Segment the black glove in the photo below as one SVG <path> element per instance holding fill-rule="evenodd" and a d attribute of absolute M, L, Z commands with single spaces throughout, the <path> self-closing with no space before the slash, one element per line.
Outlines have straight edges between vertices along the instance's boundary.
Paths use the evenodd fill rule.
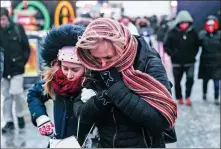
<path fill-rule="evenodd" d="M 112 67 L 112 68 L 106 70 L 100 71 L 100 74 L 101 78 L 106 86 L 107 87 L 109 88 L 110 87 L 114 84 L 122 79 L 121 74 L 116 68 Z"/>
<path fill-rule="evenodd" d="M 109 97 L 107 95 L 107 91 L 105 90 L 102 91 L 97 93 L 96 97 L 97 97 L 95 101 L 95 103 L 99 103 L 98 102 L 101 104 L 102 102 L 103 106 L 109 105 L 107 104 L 111 103 L 111 101 Z"/>
<path fill-rule="evenodd" d="M 83 86 L 86 88 L 95 90 L 97 92 L 101 91 L 106 88 L 106 86 L 102 79 L 101 78 L 100 71 L 96 71 L 90 70 L 91 71 L 87 71 L 85 75 L 86 79 L 86 82 L 84 82 Z"/>

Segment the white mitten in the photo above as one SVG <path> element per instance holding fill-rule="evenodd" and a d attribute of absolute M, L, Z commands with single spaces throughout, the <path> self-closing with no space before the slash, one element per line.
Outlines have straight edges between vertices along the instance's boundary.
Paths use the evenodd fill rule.
<path fill-rule="evenodd" d="M 44 115 L 41 116 L 36 119 L 36 121 L 39 133 L 44 136 L 53 136 L 54 134 L 54 125 L 51 121 L 48 116 Z"/>
<path fill-rule="evenodd" d="M 83 88 L 82 91 L 81 95 L 81 99 L 84 103 L 88 101 L 91 97 L 96 95 L 95 91 L 91 89 Z"/>

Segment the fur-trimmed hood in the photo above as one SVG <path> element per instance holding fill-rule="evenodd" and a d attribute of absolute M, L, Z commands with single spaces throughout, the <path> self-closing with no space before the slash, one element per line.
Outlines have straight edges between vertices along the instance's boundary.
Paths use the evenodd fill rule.
<path fill-rule="evenodd" d="M 65 46 L 75 46 L 78 40 L 79 36 L 81 36 L 82 35 L 84 31 L 84 27 L 77 25 L 70 24 L 66 24 L 64 25 L 60 25 L 62 26 L 52 28 L 43 40 L 41 45 L 40 54 L 41 52 L 41 57 L 46 65 L 46 66 L 50 67 L 51 62 L 56 59 L 57 59 L 58 51 L 60 49 Z"/>

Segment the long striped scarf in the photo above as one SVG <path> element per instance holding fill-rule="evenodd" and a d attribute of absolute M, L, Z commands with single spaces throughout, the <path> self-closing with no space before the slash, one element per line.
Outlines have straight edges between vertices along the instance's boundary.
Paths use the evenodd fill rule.
<path fill-rule="evenodd" d="M 133 68 L 133 65 L 136 54 L 138 42 L 135 38 L 129 31 L 126 27 L 113 20 L 106 18 L 100 18 L 91 22 L 88 26 L 76 45 L 77 45 L 77 54 L 79 58 L 83 65 L 92 70 L 103 70 L 107 69 L 111 67 L 117 67 L 118 71 L 122 73 L 122 77 L 124 82 L 126 86 L 132 90 L 137 94 L 144 100 L 161 112 L 164 117 L 166 118 L 170 125 L 170 127 L 173 127 L 177 116 L 177 106 L 175 101 L 173 100 L 171 95 L 165 86 L 148 74 L 137 71 Z M 115 48 L 120 55 L 120 58 L 104 68 L 101 68 L 97 62 L 93 58 L 88 51 L 89 49 L 96 48 L 96 42 L 100 39 L 104 39 L 108 40 L 112 42 Z"/>

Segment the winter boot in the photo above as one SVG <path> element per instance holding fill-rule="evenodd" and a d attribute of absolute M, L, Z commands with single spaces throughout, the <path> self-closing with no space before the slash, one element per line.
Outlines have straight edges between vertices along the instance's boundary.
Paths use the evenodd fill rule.
<path fill-rule="evenodd" d="M 182 99 L 178 99 L 178 104 L 183 104 L 183 99 L 181 98 Z"/>
<path fill-rule="evenodd" d="M 9 132 L 10 132 L 15 129 L 14 124 L 13 122 L 7 122 L 5 126 L 2 128 L 2 132 L 3 134 Z"/>
<path fill-rule="evenodd" d="M 215 105 L 220 105 L 218 98 L 215 98 Z"/>
<path fill-rule="evenodd" d="M 190 98 L 186 98 L 186 104 L 187 106 L 191 106 L 192 102 L 191 102 Z"/>
<path fill-rule="evenodd" d="M 25 124 L 24 117 L 18 117 L 18 125 L 20 129 L 21 129 L 25 128 Z"/>
<path fill-rule="evenodd" d="M 204 101 L 207 100 L 206 94 L 203 94 L 203 99 Z"/>

